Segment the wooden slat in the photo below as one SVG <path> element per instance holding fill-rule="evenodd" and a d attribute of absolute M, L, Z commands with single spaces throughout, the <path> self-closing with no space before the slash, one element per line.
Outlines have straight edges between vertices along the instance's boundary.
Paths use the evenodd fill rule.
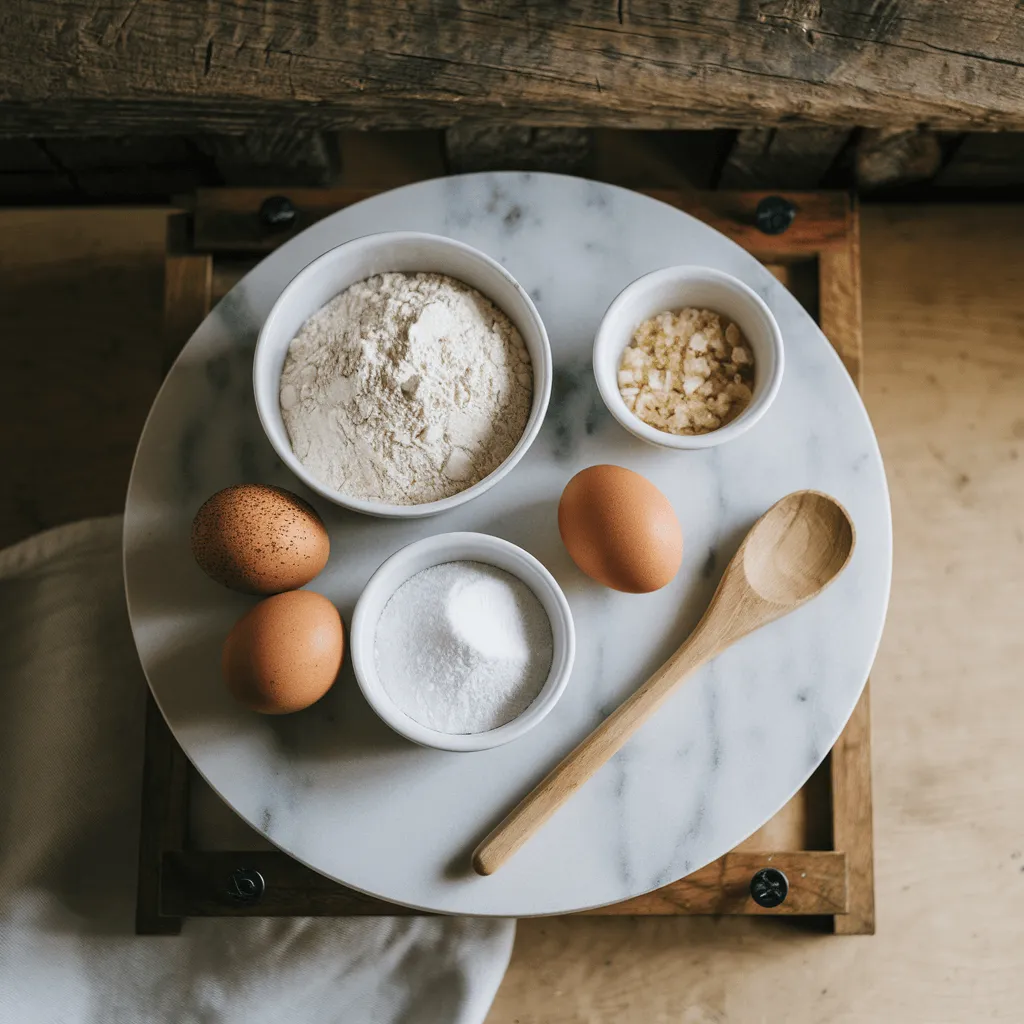
<path fill-rule="evenodd" d="M 610 906 L 582 913 L 587 915 L 610 916 L 699 914 L 769 916 L 838 915 L 846 914 L 848 903 L 846 860 L 845 854 L 829 851 L 766 853 L 734 852 L 683 878 L 651 893 Z M 784 871 L 790 884 L 789 893 L 783 904 L 771 909 L 758 906 L 750 896 L 749 887 L 754 874 L 764 867 L 773 867 Z"/>
<path fill-rule="evenodd" d="M 371 0 L 266 0 L 257 5 L 215 0 L 18 0 L 0 13 L 0 132 L 23 135 L 212 130 L 229 134 L 275 122 L 297 128 L 443 128 L 465 118 L 571 126 L 689 128 L 779 125 L 929 125 L 957 129 L 1024 128 L 1024 18 L 1015 0 L 978 0 L 971 4 L 934 4 L 924 0 L 846 0 L 842 3 L 776 2 L 665 3 L 661 0 L 560 0 L 382 3 Z"/>
<path fill-rule="evenodd" d="M 869 687 L 867 683 L 850 719 L 830 753 L 833 846 L 847 854 L 850 891 L 850 913 L 834 918 L 834 930 L 840 934 L 870 934 L 874 932 L 874 859 L 870 740 Z M 863 345 L 861 299 L 859 214 L 852 208 L 847 249 L 822 254 L 819 260 L 820 323 L 859 388 L 863 371 Z"/>
<path fill-rule="evenodd" d="M 819 324 L 837 351 L 858 388 L 861 386 L 863 354 L 862 318 L 860 271 L 859 218 L 856 207 L 851 207 L 844 246 L 823 251 L 819 257 Z"/>
<path fill-rule="evenodd" d="M 781 260 L 798 260 L 846 247 L 847 242 L 850 200 L 845 192 L 775 192 L 769 191 L 737 192 L 727 191 L 690 194 L 664 190 L 641 190 L 657 199 L 684 210 L 701 219 L 764 261 Z M 796 208 L 796 215 L 790 227 L 780 235 L 765 235 L 756 225 L 756 209 L 759 202 L 768 195 L 778 195 L 791 201 Z"/>
<path fill-rule="evenodd" d="M 163 859 L 168 851 L 181 850 L 185 845 L 187 829 L 187 761 L 169 729 L 151 693 L 147 689 L 145 737 L 136 914 L 136 933 L 142 935 L 175 935 L 181 931 L 181 915 L 166 915 L 162 909 L 162 890 L 166 883 L 163 877 Z"/>
<path fill-rule="evenodd" d="M 194 244 L 197 250 L 213 252 L 242 252 L 263 253 L 268 252 L 324 217 L 342 208 L 380 193 L 380 189 L 372 187 L 346 187 L 335 189 L 290 188 L 285 190 L 260 188 L 200 189 L 195 193 L 193 226 Z M 273 195 L 285 195 L 295 206 L 297 214 L 294 224 L 287 230 L 268 230 L 260 220 L 259 209 L 264 200 Z"/>
<path fill-rule="evenodd" d="M 162 913 L 177 916 L 407 916 L 422 913 L 360 894 L 335 883 L 279 852 L 210 852 L 176 851 L 165 854 Z M 691 914 L 742 914 L 780 916 L 844 914 L 848 903 L 845 855 L 828 851 L 773 853 L 732 853 L 680 880 L 646 895 L 608 907 L 583 912 L 590 916 L 670 915 Z M 785 903 L 774 909 L 760 908 L 750 897 L 749 888 L 752 877 L 759 869 L 770 866 L 784 870 L 791 887 Z M 231 873 L 238 868 L 256 868 L 266 881 L 266 891 L 259 903 L 245 904 L 236 902 L 227 894 Z"/>
<path fill-rule="evenodd" d="M 197 249 L 213 252 L 268 252 L 303 229 L 339 209 L 377 194 L 379 190 L 363 188 L 314 189 L 294 188 L 281 193 L 271 189 L 207 189 L 196 192 L 194 212 L 194 243 Z M 758 202 L 771 192 L 698 192 L 675 189 L 649 189 L 645 193 L 697 216 L 765 260 L 792 260 L 846 248 L 849 229 L 849 199 L 845 192 L 778 192 L 797 206 L 797 215 L 789 229 L 781 235 L 767 236 L 756 227 L 755 213 Z M 287 231 L 268 231 L 259 220 L 259 208 L 266 197 L 285 193 L 298 211 L 294 227 Z"/>
<path fill-rule="evenodd" d="M 871 767 L 870 693 L 867 684 L 850 719 L 830 753 L 832 779 L 833 845 L 846 853 L 849 879 L 849 905 L 847 914 L 834 918 L 834 929 L 837 934 L 873 934 L 875 930 L 873 815 Z"/>
<path fill-rule="evenodd" d="M 209 253 L 197 253 L 190 251 L 190 218 L 186 213 L 168 216 L 168 248 L 165 265 L 164 315 L 162 347 L 162 365 L 165 374 L 187 341 L 212 308 L 213 261 Z"/>
<path fill-rule="evenodd" d="M 409 916 L 420 912 L 389 903 L 345 888 L 278 851 L 192 851 L 172 850 L 163 856 L 162 914 L 180 917 L 235 916 Z M 228 895 L 228 885 L 232 872 L 240 868 L 257 869 L 266 881 L 266 891 L 259 903 L 247 904 L 234 902 Z"/>

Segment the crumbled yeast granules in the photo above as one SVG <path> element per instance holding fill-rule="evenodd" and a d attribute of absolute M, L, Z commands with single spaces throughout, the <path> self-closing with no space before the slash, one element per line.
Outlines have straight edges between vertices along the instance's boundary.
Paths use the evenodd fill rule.
<path fill-rule="evenodd" d="M 753 354 L 735 323 L 725 323 L 719 314 L 706 309 L 684 308 L 678 312 L 666 311 L 643 322 L 637 329 L 629 346 L 624 350 L 618 374 L 618 387 L 625 403 L 642 421 L 659 430 L 678 435 L 696 435 L 710 432 L 735 419 L 750 403 L 754 379 Z"/>

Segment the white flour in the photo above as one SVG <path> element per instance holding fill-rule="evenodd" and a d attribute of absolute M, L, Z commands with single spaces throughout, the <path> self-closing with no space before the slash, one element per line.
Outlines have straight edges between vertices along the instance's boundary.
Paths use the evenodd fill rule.
<path fill-rule="evenodd" d="M 462 561 L 442 564 L 421 571 L 398 588 L 382 612 L 375 634 L 374 654 L 377 671 L 385 691 L 401 710 L 420 724 L 448 734 L 478 733 L 499 727 L 521 714 L 540 692 L 550 670 L 553 654 L 551 623 L 538 598 L 525 583 L 505 571 L 482 563 Z"/>
<path fill-rule="evenodd" d="M 523 434 L 532 401 L 532 369 L 522 338 L 507 316 L 477 291 L 459 281 L 436 274 L 385 273 L 354 284 L 309 318 L 291 343 L 282 374 L 279 404 L 295 455 L 318 479 L 349 496 L 395 504 L 419 504 L 451 496 L 479 481 L 503 463 Z"/>

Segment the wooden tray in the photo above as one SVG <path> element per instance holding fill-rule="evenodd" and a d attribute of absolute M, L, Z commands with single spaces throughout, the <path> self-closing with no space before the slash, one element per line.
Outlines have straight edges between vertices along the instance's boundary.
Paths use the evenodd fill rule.
<path fill-rule="evenodd" d="M 869 695 L 867 686 L 837 744 L 801 791 L 765 826 L 730 853 L 685 878 L 646 895 L 585 913 L 592 915 L 748 914 L 831 917 L 836 934 L 863 934 L 875 931 L 870 753 Z M 183 918 L 193 916 L 316 916 L 409 915 L 417 912 L 351 891 L 276 851 L 211 852 L 192 848 L 188 835 L 190 767 L 150 695 L 147 714 L 136 928 L 140 934 L 177 934 Z M 648 193 L 703 219 L 762 259 L 815 317 L 859 386 L 862 360 L 858 215 L 854 200 L 842 193 L 684 193 L 660 190 Z M 376 192 L 362 189 L 291 189 L 284 194 L 264 189 L 201 190 L 185 204 L 189 211 L 169 217 L 165 287 L 163 357 L 167 369 L 211 308 L 259 258 L 313 222 Z M 752 880 L 768 867 L 785 873 L 789 890 L 778 906 L 762 906 L 752 897 Z M 772 204 L 784 214 L 773 226 L 765 216 Z M 761 229 L 785 225 L 787 210 L 793 221 L 776 235 Z"/>

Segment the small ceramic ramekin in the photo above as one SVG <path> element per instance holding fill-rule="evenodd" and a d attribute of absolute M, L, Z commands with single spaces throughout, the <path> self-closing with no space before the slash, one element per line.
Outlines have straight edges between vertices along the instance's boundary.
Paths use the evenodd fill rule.
<path fill-rule="evenodd" d="M 568 601 L 552 575 L 534 556 L 508 541 L 480 533 L 459 532 L 431 536 L 407 545 L 388 558 L 371 577 L 355 606 L 349 635 L 352 664 L 360 690 L 377 715 L 396 732 L 419 745 L 453 751 L 476 751 L 496 747 L 521 737 L 546 717 L 566 689 L 575 657 L 575 629 Z M 528 708 L 510 722 L 490 731 L 466 734 L 445 734 L 416 722 L 395 705 L 383 687 L 377 671 L 374 647 L 378 622 L 386 604 L 399 587 L 416 574 L 432 566 L 454 561 L 473 561 L 495 566 L 518 578 L 532 590 L 547 613 L 551 625 L 553 644 L 552 664 L 543 687 Z"/>
<path fill-rule="evenodd" d="M 535 304 L 511 274 L 495 260 L 471 246 L 447 237 L 415 232 L 387 232 L 360 237 L 331 249 L 306 266 L 285 288 L 273 306 L 259 334 L 253 362 L 253 382 L 256 408 L 265 434 L 281 460 L 309 488 L 331 502 L 354 511 L 385 518 L 415 518 L 437 514 L 464 504 L 493 487 L 520 461 L 540 431 L 551 395 L 552 359 L 548 336 Z M 356 282 L 384 272 L 431 272 L 450 276 L 480 291 L 510 318 L 519 331 L 532 360 L 533 392 L 531 409 L 523 435 L 503 463 L 479 482 L 448 498 L 415 505 L 398 505 L 359 499 L 333 489 L 310 472 L 293 452 L 280 409 L 280 379 L 290 344 L 305 321 L 331 299 Z"/>
<path fill-rule="evenodd" d="M 598 328 L 593 353 L 593 368 L 600 395 L 614 418 L 633 435 L 654 445 L 677 450 L 703 449 L 722 444 L 743 434 L 762 417 L 776 397 L 781 383 L 784 364 L 783 338 L 777 323 L 768 306 L 751 288 L 733 276 L 711 268 L 696 266 L 678 266 L 655 271 L 632 282 L 612 301 Z M 618 372 L 623 351 L 628 346 L 637 327 L 645 320 L 667 310 L 677 311 L 685 307 L 707 308 L 736 323 L 753 351 L 755 376 L 752 398 L 746 409 L 730 422 L 712 432 L 696 435 L 673 435 L 642 422 L 626 405 L 618 389 Z"/>

